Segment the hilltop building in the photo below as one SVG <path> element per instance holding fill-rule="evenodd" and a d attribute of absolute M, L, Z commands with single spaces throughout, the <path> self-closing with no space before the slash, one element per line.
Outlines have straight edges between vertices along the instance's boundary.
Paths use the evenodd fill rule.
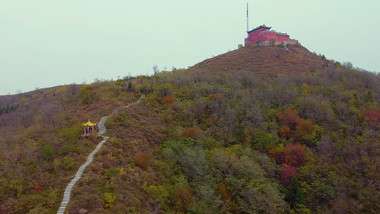
<path fill-rule="evenodd" d="M 264 25 L 262 25 L 258 27 L 247 32 L 248 36 L 245 40 L 245 46 L 250 45 L 264 45 L 262 46 L 270 45 L 275 44 L 273 45 L 282 44 L 298 44 L 298 41 L 290 38 L 288 34 L 276 32 L 277 31 L 270 30 L 271 28 Z"/>

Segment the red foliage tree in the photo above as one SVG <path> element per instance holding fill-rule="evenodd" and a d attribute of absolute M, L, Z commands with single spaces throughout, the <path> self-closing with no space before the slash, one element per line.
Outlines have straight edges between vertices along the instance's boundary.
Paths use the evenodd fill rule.
<path fill-rule="evenodd" d="M 289 129 L 295 130 L 296 127 L 300 119 L 297 112 L 293 111 L 291 108 L 287 108 L 283 113 L 278 116 L 279 119 L 285 123 L 291 128 Z"/>
<path fill-rule="evenodd" d="M 305 164 L 305 146 L 302 145 L 298 142 L 294 144 L 292 143 L 287 144 L 284 149 L 284 162 L 289 165 L 291 165 L 295 167 L 298 167 Z"/>
<path fill-rule="evenodd" d="M 283 126 L 282 128 L 281 126 L 280 132 L 282 137 L 286 137 L 284 138 L 289 139 L 291 134 L 291 128 L 290 130 L 289 126 Z"/>
<path fill-rule="evenodd" d="M 380 109 L 376 110 L 365 110 L 363 113 L 368 119 L 369 124 L 372 125 L 376 125 L 380 123 Z"/>
<path fill-rule="evenodd" d="M 280 180 L 285 186 L 287 186 L 291 183 L 293 176 L 294 176 L 299 173 L 298 172 L 295 167 L 292 166 L 287 164 L 282 164 L 280 168 L 279 174 Z"/>
<path fill-rule="evenodd" d="M 273 149 L 269 150 L 269 155 L 276 160 L 277 164 L 282 164 L 284 163 L 291 166 L 298 167 L 304 165 L 306 161 L 305 160 L 305 148 L 307 148 L 298 142 L 294 144 L 293 143 L 289 143 L 284 147 L 282 144 L 277 147 Z"/>

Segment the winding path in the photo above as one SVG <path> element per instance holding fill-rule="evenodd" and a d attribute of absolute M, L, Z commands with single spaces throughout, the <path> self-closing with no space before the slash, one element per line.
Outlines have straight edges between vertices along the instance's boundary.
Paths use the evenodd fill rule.
<path fill-rule="evenodd" d="M 99 142 L 95 149 L 88 155 L 87 160 L 78 170 L 74 177 L 67 186 L 64 192 L 64 194 L 63 199 L 59 208 L 57 212 L 57 214 L 63 214 L 70 200 L 70 196 L 72 188 L 81 177 L 85 169 L 93 160 L 95 154 L 99 151 L 103 144 L 107 141 L 109 137 L 107 136 L 103 136 L 103 141 Z M 111 115 L 106 116 L 102 117 L 98 124 L 98 136 L 100 136 L 104 134 L 106 130 L 106 128 L 104 124 L 108 117 L 112 116 L 118 112 L 118 109 L 115 109 L 112 113 Z M 123 109 L 128 108 L 132 105 L 140 103 L 143 97 L 142 95 L 136 102 L 129 104 L 128 105 L 123 107 Z"/>

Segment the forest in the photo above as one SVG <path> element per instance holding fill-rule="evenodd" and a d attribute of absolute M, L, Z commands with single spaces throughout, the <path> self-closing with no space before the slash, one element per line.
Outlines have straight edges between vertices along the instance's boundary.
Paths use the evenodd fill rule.
<path fill-rule="evenodd" d="M 81 137 L 82 123 L 90 119 L 94 123 L 114 109 L 133 102 L 143 95 L 142 103 L 121 111 L 106 121 L 107 133 L 110 138 L 95 158 L 73 190 L 67 213 L 75 213 L 84 208 L 90 213 L 318 213 L 380 213 L 380 183 L 380 75 L 330 61 L 327 65 L 321 58 L 321 63 L 308 71 L 266 76 L 240 67 L 235 69 L 212 67 L 208 70 L 193 68 L 158 72 L 151 76 L 126 77 L 115 81 L 99 81 L 89 85 L 67 85 L 0 98 L 2 106 L 18 106 L 10 112 L 0 115 L 0 213 L 55 213 L 62 199 L 64 188 L 91 151 L 101 139 L 95 135 L 88 138 Z M 314 54 L 312 60 L 317 62 L 318 56 Z M 298 63 L 289 61 L 290 66 Z M 265 69 L 273 69 L 268 64 Z"/>

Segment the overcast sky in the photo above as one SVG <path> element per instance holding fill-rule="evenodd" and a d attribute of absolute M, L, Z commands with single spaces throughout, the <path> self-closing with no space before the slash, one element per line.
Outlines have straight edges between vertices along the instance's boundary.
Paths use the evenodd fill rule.
<path fill-rule="evenodd" d="M 251 29 L 262 24 L 273 27 L 276 31 L 287 33 L 311 51 L 341 62 L 350 62 L 355 66 L 371 71 L 380 72 L 380 0 L 374 0 L 243 0 L 61 0 L 0 0 L 0 95 L 72 83 L 92 82 L 96 79 L 114 79 L 128 75 L 151 74 L 153 65 L 158 65 L 159 69 L 186 68 L 206 59 L 237 48 L 238 44 L 242 44 L 246 35 L 246 3 L 249 2 L 250 15 L 249 24 Z"/>

